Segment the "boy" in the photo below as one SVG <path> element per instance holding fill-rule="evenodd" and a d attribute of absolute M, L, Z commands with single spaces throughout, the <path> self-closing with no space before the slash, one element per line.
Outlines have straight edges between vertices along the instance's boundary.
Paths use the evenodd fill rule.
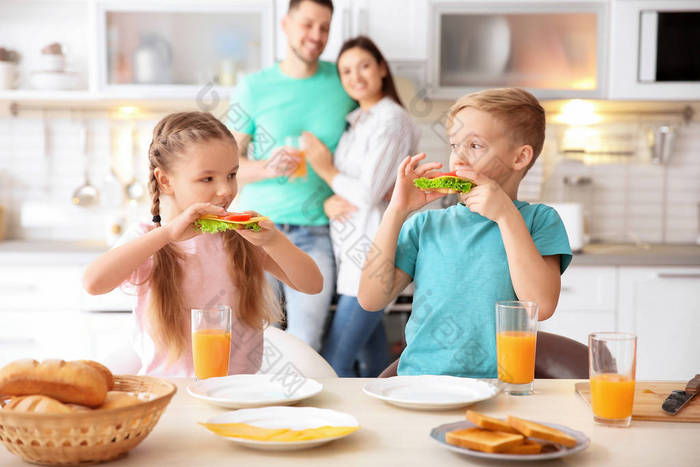
<path fill-rule="evenodd" d="M 413 309 L 405 330 L 407 345 L 399 361 L 398 375 L 445 374 L 467 377 L 492 378 L 497 377 L 495 322 L 495 302 L 503 300 L 530 300 L 539 304 L 539 321 L 549 318 L 555 310 L 560 290 L 560 276 L 571 261 L 571 252 L 564 227 L 556 212 L 550 207 L 516 200 L 519 183 L 541 152 L 544 139 L 545 112 L 535 97 L 521 89 L 505 88 L 478 92 L 460 98 L 449 110 L 447 127 L 451 150 L 450 169 L 478 184 L 469 193 L 460 195 L 460 203 L 447 209 L 423 211 L 406 220 L 410 213 L 445 195 L 437 192 L 426 193 L 414 187 L 413 180 L 442 166 L 435 162 L 419 165 L 425 154 L 406 158 L 399 167 L 395 189 L 374 241 L 376 252 L 363 271 L 358 296 L 360 304 L 367 310 L 381 310 L 411 282 L 415 282 Z"/>

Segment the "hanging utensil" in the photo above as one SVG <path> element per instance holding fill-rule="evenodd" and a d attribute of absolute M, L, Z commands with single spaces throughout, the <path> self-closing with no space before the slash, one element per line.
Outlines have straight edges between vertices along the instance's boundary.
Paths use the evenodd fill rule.
<path fill-rule="evenodd" d="M 85 121 L 83 120 L 81 125 L 80 136 L 80 144 L 85 158 L 84 165 L 84 180 L 83 185 L 76 189 L 72 198 L 73 204 L 83 207 L 91 206 L 97 203 L 99 199 L 99 193 L 96 187 L 91 184 L 89 178 L 90 160 L 87 147 L 88 129 Z"/>
<path fill-rule="evenodd" d="M 125 188 L 125 192 L 128 199 L 132 201 L 139 201 L 145 194 L 145 189 L 142 183 L 137 178 L 138 150 L 137 140 L 135 126 L 132 125 L 130 134 L 131 136 L 131 146 L 132 168 L 132 178 Z"/>

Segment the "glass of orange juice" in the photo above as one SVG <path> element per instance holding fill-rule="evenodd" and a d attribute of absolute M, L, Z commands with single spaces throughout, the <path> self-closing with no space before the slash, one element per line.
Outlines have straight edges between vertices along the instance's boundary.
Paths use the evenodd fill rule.
<path fill-rule="evenodd" d="M 198 380 L 208 378 L 228 375 L 231 335 L 231 324 L 232 312 L 229 306 L 220 306 L 210 309 L 191 309 L 192 349 L 195 375 Z"/>
<path fill-rule="evenodd" d="M 589 374 L 594 422 L 605 425 L 623 427 L 630 426 L 633 408 L 635 387 L 636 353 L 637 337 L 633 334 L 613 332 L 601 332 L 589 334 Z"/>
<path fill-rule="evenodd" d="M 530 301 L 502 301 L 496 303 L 496 335 L 498 379 L 502 382 L 505 392 L 514 395 L 527 395 L 533 393 L 536 341 L 538 321 L 538 304 Z"/>
<path fill-rule="evenodd" d="M 290 155 L 299 161 L 296 170 L 289 176 L 290 180 L 306 180 L 308 172 L 305 154 L 305 144 L 303 136 L 290 136 L 285 138 L 285 147 L 291 148 L 296 150 Z"/>

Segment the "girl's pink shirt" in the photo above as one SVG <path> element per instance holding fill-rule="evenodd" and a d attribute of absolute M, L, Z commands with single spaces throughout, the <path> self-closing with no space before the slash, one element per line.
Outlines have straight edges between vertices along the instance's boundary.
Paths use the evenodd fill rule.
<path fill-rule="evenodd" d="M 263 340 L 263 331 L 251 328 L 239 320 L 237 313 L 238 293 L 228 274 L 226 253 L 224 249 L 222 234 L 201 234 L 189 240 L 175 243 L 176 247 L 186 255 L 181 262 L 183 273 L 183 282 L 180 289 L 187 307 L 183 312 L 181 318 L 186 329 L 191 329 L 191 309 L 213 308 L 219 305 L 227 305 L 233 309 L 229 374 L 252 374 L 258 371 L 262 362 Z M 153 266 L 153 256 L 144 261 L 121 286 L 122 291 L 135 297 L 136 301 L 133 310 L 136 323 L 136 331 L 134 337 L 134 347 L 141 360 L 141 367 L 139 374 L 167 377 L 194 377 L 191 339 L 191 333 L 188 333 L 188 345 L 179 359 L 169 365 L 166 349 L 157 347 L 151 334 L 147 314 L 151 291 L 150 284 L 147 280 Z M 128 230 L 115 246 L 120 246 L 145 234 L 155 228 L 154 224 L 140 223 Z"/>

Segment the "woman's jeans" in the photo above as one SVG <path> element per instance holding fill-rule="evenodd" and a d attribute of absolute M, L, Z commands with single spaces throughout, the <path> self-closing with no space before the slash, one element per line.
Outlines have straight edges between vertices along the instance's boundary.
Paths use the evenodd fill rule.
<path fill-rule="evenodd" d="M 360 306 L 357 297 L 340 295 L 336 311 L 325 341 L 322 355 L 331 365 L 340 377 L 376 377 L 385 369 L 389 362 L 388 347 L 383 319 L 384 311 L 373 312 L 367 311 Z M 357 360 L 359 375 L 354 368 Z"/>

